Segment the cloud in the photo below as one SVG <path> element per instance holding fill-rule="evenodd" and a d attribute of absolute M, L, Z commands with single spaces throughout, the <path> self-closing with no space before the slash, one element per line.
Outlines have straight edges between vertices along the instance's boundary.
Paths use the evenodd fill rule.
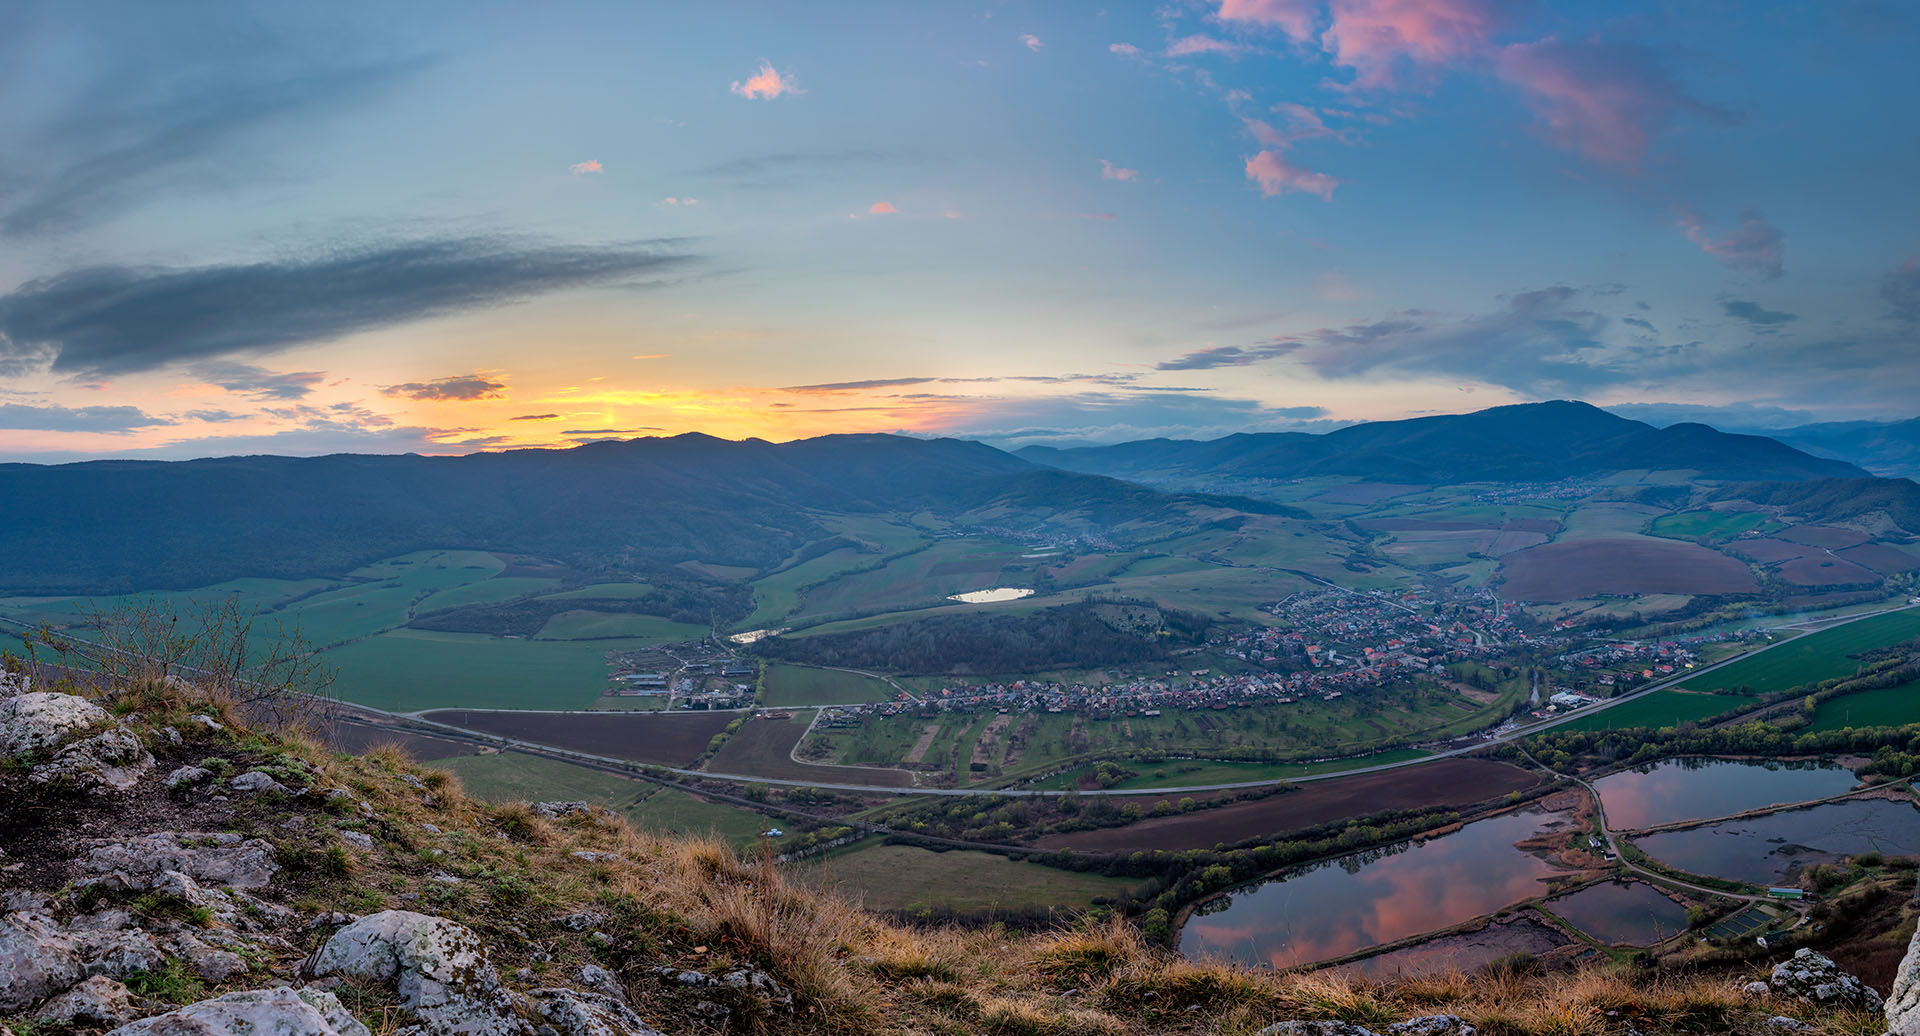
<path fill-rule="evenodd" d="M 1608 318 L 1581 305 L 1576 289 L 1555 287 L 1504 295 L 1495 311 L 1455 321 L 1443 321 L 1423 312 L 1406 312 L 1377 321 L 1287 335 L 1254 344 L 1208 347 L 1156 365 L 1157 370 L 1204 370 L 1286 360 L 1301 364 L 1322 378 L 1338 380 L 1391 376 L 1464 378 L 1540 397 L 1576 395 L 1636 381 L 1647 381 L 1698 371 L 1700 363 L 1690 347 L 1608 349 L 1603 340 Z"/>
<path fill-rule="evenodd" d="M 1906 324 L 1920 324 L 1920 256 L 1910 257 L 1900 266 L 1886 274 L 1882 281 L 1880 291 L 1881 296 L 1892 308 L 1892 317 Z"/>
<path fill-rule="evenodd" d="M 1650 333 L 1657 333 L 1657 328 L 1648 321 L 1637 317 L 1629 316 L 1622 318 L 1622 323 L 1638 327 Z"/>
<path fill-rule="evenodd" d="M 1166 51 L 1167 57 L 1181 57 L 1202 54 L 1219 54 L 1232 57 L 1237 57 L 1253 50 L 1250 46 L 1221 39 L 1203 34 L 1194 34 L 1186 36 L 1171 43 Z"/>
<path fill-rule="evenodd" d="M 1717 238 L 1710 232 L 1699 215 L 1685 210 L 1677 217 L 1677 225 L 1689 240 L 1730 268 L 1751 275 L 1768 279 L 1778 279 L 1783 273 L 1784 234 L 1765 220 L 1757 210 L 1750 208 L 1743 214 L 1739 228 L 1725 237 Z"/>
<path fill-rule="evenodd" d="M 1122 57 L 1133 59 L 1140 59 L 1146 57 L 1146 51 L 1139 47 L 1129 43 L 1115 43 L 1109 45 L 1109 52 Z"/>
<path fill-rule="evenodd" d="M 1043 49 L 1045 45 L 1038 37 L 1030 33 L 1021 33 L 1018 38 L 1021 43 L 1030 50 L 1037 53 Z"/>
<path fill-rule="evenodd" d="M 1330 138 L 1346 143 L 1352 143 L 1343 133 L 1328 126 L 1320 114 L 1312 109 L 1296 103 L 1283 102 L 1273 106 L 1272 110 L 1286 117 L 1286 127 L 1278 128 L 1263 120 L 1244 118 L 1243 123 L 1261 146 L 1265 148 L 1286 149 L 1301 141 Z"/>
<path fill-rule="evenodd" d="M 746 80 L 732 82 L 729 92 L 747 99 L 763 99 L 770 100 L 786 94 L 795 95 L 803 94 L 804 90 L 798 87 L 790 76 L 777 72 L 770 63 L 762 61 L 758 72 Z"/>
<path fill-rule="evenodd" d="M 1318 9 L 1317 0 L 1221 0 L 1216 17 L 1222 21 L 1247 23 L 1267 27 L 1277 27 L 1296 41 L 1304 41 L 1312 36 Z"/>
<path fill-rule="evenodd" d="M 557 419 L 560 415 L 556 413 L 544 413 L 542 414 L 532 414 L 512 416 L 508 420 L 517 421 L 534 421 Z"/>
<path fill-rule="evenodd" d="M 38 405 L 7 403 L 0 405 L 0 429 L 63 432 L 122 433 L 141 428 L 171 425 L 176 421 L 150 415 L 134 406 L 93 406 L 73 408 L 56 405 Z"/>
<path fill-rule="evenodd" d="M 897 214 L 899 210 L 895 206 L 885 201 L 872 204 L 866 212 L 870 215 Z"/>
<path fill-rule="evenodd" d="M 1401 64 L 1435 67 L 1472 58 L 1484 50 L 1489 36 L 1503 18 L 1500 6 L 1488 0 L 1332 0 L 1330 24 L 1320 40 L 1337 65 L 1355 69 L 1357 86 L 1391 86 Z"/>
<path fill-rule="evenodd" d="M 192 365 L 189 372 L 195 377 L 228 391 L 244 395 L 256 400 L 292 400 L 305 397 L 312 389 L 324 383 L 326 376 L 324 372 L 311 371 L 275 372 L 256 365 L 226 361 L 206 361 Z"/>
<path fill-rule="evenodd" d="M 479 374 L 449 376 L 426 382 L 413 382 L 387 386 L 381 389 L 383 395 L 422 401 L 469 401 L 504 398 L 507 384 Z"/>
<path fill-rule="evenodd" d="M 932 377 L 908 377 L 906 378 L 880 379 L 781 387 L 778 391 L 807 394 L 822 394 L 861 391 L 865 390 L 926 384 L 946 380 Z"/>
<path fill-rule="evenodd" d="M 1327 174 L 1302 169 L 1289 162 L 1280 150 L 1263 150 L 1245 161 L 1245 171 L 1247 178 L 1257 183 L 1264 196 L 1275 197 L 1290 191 L 1313 194 L 1329 201 L 1341 181 Z"/>
<path fill-rule="evenodd" d="M 0 370 L 45 367 L 62 374 L 110 375 L 244 352 L 269 352 L 429 318 L 504 305 L 547 293 L 610 283 L 679 268 L 692 259 L 639 244 L 614 246 L 554 246 L 491 238 L 429 240 L 249 264 L 179 268 L 104 266 L 77 269 L 26 283 L 0 299 Z"/>
<path fill-rule="evenodd" d="M 60 156 L 66 162 L 32 175 L 15 203 L 0 216 L 0 233 L 21 236 L 67 230 L 101 222 L 151 196 L 170 193 L 194 193 L 231 186 L 236 179 L 220 156 L 245 146 L 250 139 L 273 132 L 307 131 L 312 119 L 364 103 L 385 93 L 426 65 L 419 61 L 323 69 L 299 75 L 211 82 L 203 75 L 193 76 L 187 88 L 133 72 L 135 83 L 116 81 L 113 90 L 89 90 L 85 107 L 56 120 L 58 137 L 38 142 L 36 154 Z M 104 98 L 126 98 L 118 110 Z M 217 67 L 226 70 L 238 63 L 223 60 Z M 9 159 L 24 157 L 18 150 Z"/>
<path fill-rule="evenodd" d="M 1517 43 L 1502 48 L 1494 58 L 1498 76 L 1522 90 L 1552 143 L 1602 163 L 1630 170 L 1638 168 L 1653 135 L 1666 127 L 1680 112 L 1689 112 L 1722 122 L 1732 121 L 1729 113 L 1691 98 L 1672 78 L 1649 50 L 1638 46 L 1592 41 L 1567 43 L 1550 37 L 1534 43 Z"/>
<path fill-rule="evenodd" d="M 1137 182 L 1139 177 L 1138 170 L 1118 166 L 1104 158 L 1098 160 L 1101 170 L 1101 175 L 1103 179 L 1125 182 Z"/>
<path fill-rule="evenodd" d="M 699 200 L 691 197 L 674 197 L 670 196 L 662 199 L 654 204 L 672 207 L 690 207 L 699 205 Z"/>
<path fill-rule="evenodd" d="M 1767 310 L 1757 303 L 1745 300 L 1730 299 L 1722 301 L 1722 308 L 1727 315 L 1744 321 L 1758 329 L 1772 329 L 1799 319 L 1797 315 L 1789 312 Z"/>
<path fill-rule="evenodd" d="M 569 172 L 575 176 L 590 174 L 598 174 L 603 172 L 603 165 L 595 159 L 569 165 Z"/>
<path fill-rule="evenodd" d="M 225 423 L 247 419 L 250 415 L 238 413 L 221 409 L 200 409 L 186 412 L 183 416 L 187 419 L 209 423 Z"/>

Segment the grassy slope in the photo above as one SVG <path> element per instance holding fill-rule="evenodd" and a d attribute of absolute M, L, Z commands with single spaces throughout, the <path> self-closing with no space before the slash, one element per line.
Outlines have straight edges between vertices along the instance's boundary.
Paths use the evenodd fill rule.
<path fill-rule="evenodd" d="M 1920 636 L 1920 609 L 1910 609 L 1855 621 L 1839 627 L 1807 635 L 1685 682 L 1684 687 L 1699 690 L 1748 686 L 1758 693 L 1772 693 L 1817 680 L 1852 675 L 1856 664 L 1846 656 Z"/>

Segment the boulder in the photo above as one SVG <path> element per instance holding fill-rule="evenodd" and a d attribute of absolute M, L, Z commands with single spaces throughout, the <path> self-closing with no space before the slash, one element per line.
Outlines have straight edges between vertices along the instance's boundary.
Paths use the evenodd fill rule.
<path fill-rule="evenodd" d="M 1289 1021 L 1276 1023 L 1260 1030 L 1255 1036 L 1376 1036 L 1371 1030 L 1347 1022 L 1323 1021 Z"/>
<path fill-rule="evenodd" d="M 1774 995 L 1789 996 L 1825 1007 L 1877 1011 L 1882 1008 L 1882 1000 L 1879 994 L 1852 975 L 1839 968 L 1831 959 L 1808 948 L 1802 948 L 1789 960 L 1776 965 L 1769 978 L 1769 985 Z"/>
<path fill-rule="evenodd" d="M 223 983 L 251 969 L 245 959 L 235 953 L 212 947 L 189 933 L 181 933 L 168 940 L 168 948 L 188 965 L 201 980 L 213 984 Z"/>
<path fill-rule="evenodd" d="M 0 699 L 0 757 L 15 758 L 52 749 L 81 731 L 107 723 L 110 718 L 105 711 L 85 699 L 72 695 L 47 692 L 33 692 Z"/>
<path fill-rule="evenodd" d="M 114 1029 L 107 1036 L 370 1036 L 369 1031 L 344 1008 L 332 993 L 318 990 L 280 988 L 232 993 Z"/>
<path fill-rule="evenodd" d="M 209 770 L 196 766 L 182 766 L 171 772 L 167 777 L 166 782 L 169 789 L 176 789 L 192 786 L 210 780 L 213 775 Z"/>
<path fill-rule="evenodd" d="M 466 927 L 447 919 L 396 909 L 368 915 L 335 933 L 308 961 L 307 972 L 314 977 L 356 977 L 391 984 L 403 1006 L 420 1018 L 431 1032 L 471 1036 L 531 1036 L 533 1028 L 514 1013 L 512 1002 L 487 958 L 478 936 Z"/>
<path fill-rule="evenodd" d="M 96 792 L 131 790 L 145 774 L 154 767 L 155 761 L 137 735 L 124 727 L 117 727 L 71 743 L 60 749 L 51 761 L 34 768 L 28 779 L 34 783 L 69 785 Z"/>
<path fill-rule="evenodd" d="M 0 919 L 0 1014 L 12 1014 L 30 1007 L 80 982 L 85 976 L 85 969 L 74 940 L 49 917 L 35 913 L 11 913 Z"/>
<path fill-rule="evenodd" d="M 559 988 L 534 990 L 531 996 L 543 1018 L 563 1036 L 662 1036 L 659 1032 L 646 1024 L 620 1000 L 606 994 Z"/>
<path fill-rule="evenodd" d="M 1462 1018 L 1451 1015 L 1431 1015 L 1411 1019 L 1390 1025 L 1385 1029 L 1385 1036 L 1475 1036 L 1476 1028 Z"/>
<path fill-rule="evenodd" d="M 58 1023 L 71 1026 L 92 1026 L 105 1027 L 121 1025 L 141 1015 L 141 1002 L 121 982 L 103 975 L 96 975 L 46 1003 L 32 1014 L 35 1021 Z"/>
<path fill-rule="evenodd" d="M 290 790 L 264 771 L 253 770 L 233 778 L 227 786 L 232 790 L 254 795 L 269 794 L 285 797 L 291 794 Z"/>
<path fill-rule="evenodd" d="M 272 846 L 262 839 L 241 840 L 237 835 L 188 832 L 160 832 L 131 839 L 96 842 L 87 856 L 78 862 L 82 870 L 94 874 L 122 874 L 132 879 L 155 878 L 166 872 L 178 872 L 201 884 L 242 888 L 258 888 L 268 886 L 279 869 Z"/>
<path fill-rule="evenodd" d="M 157 972 L 165 968 L 165 958 L 148 933 L 135 929 L 108 932 L 75 933 L 81 944 L 87 974 L 122 979 L 137 972 Z"/>

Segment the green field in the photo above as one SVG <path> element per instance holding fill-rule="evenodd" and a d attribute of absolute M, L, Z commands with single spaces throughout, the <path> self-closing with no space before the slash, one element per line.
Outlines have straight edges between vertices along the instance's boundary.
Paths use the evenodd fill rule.
<path fill-rule="evenodd" d="M 965 912 L 994 909 L 1018 910 L 1050 907 L 1085 908 L 1097 898 L 1121 895 L 1133 885 L 1132 880 L 1060 870 L 979 851 L 961 850 L 938 852 L 910 846 L 862 843 L 849 851 L 827 855 L 822 861 L 802 863 L 800 873 L 863 903 L 869 909 L 910 913 L 945 910 Z"/>
<path fill-rule="evenodd" d="M 800 608 L 802 587 L 827 580 L 838 574 L 880 561 L 879 556 L 866 554 L 852 547 L 843 547 L 789 568 L 770 574 L 754 583 L 755 611 L 737 625 L 741 629 L 756 629 L 776 626 Z"/>
<path fill-rule="evenodd" d="M 1565 731 L 1585 731 L 1642 727 L 1661 728 L 1703 719 L 1759 702 L 1757 697 L 1726 694 L 1710 694 L 1668 689 L 1655 692 L 1639 699 L 1576 719 L 1555 729 Z"/>
<path fill-rule="evenodd" d="M 477 582 L 469 583 L 436 592 L 422 601 L 415 609 L 417 614 L 421 614 L 465 606 L 497 603 L 549 589 L 559 584 L 558 579 L 520 576 L 497 576 Z"/>
<path fill-rule="evenodd" d="M 1920 722 L 1920 681 L 1886 688 L 1863 691 L 1828 699 L 1817 704 L 1809 725 L 1801 729 L 1806 732 L 1836 730 L 1848 727 L 1897 726 Z"/>
<path fill-rule="evenodd" d="M 433 761 L 430 766 L 455 773 L 470 796 L 490 801 L 583 801 L 605 806 L 625 815 L 636 828 L 661 834 L 696 835 L 714 834 L 740 849 L 756 844 L 769 823 L 767 817 L 743 808 L 705 801 L 688 793 L 565 762 L 514 752 L 506 752 Z"/>
<path fill-rule="evenodd" d="M 581 640 L 615 638 L 643 638 L 663 643 L 705 640 L 710 631 L 705 627 L 676 622 L 660 617 L 626 613 L 610 613 L 580 610 L 557 613 L 543 627 L 536 636 L 535 640 Z"/>
<path fill-rule="evenodd" d="M 855 673 L 770 662 L 766 667 L 762 681 L 762 704 L 770 706 L 795 706 L 875 702 L 891 700 L 898 692 L 884 681 Z"/>
<path fill-rule="evenodd" d="M 1684 687 L 1698 691 L 1745 686 L 1760 694 L 1778 692 L 1819 680 L 1853 675 L 1857 664 L 1847 656 L 1866 650 L 1890 646 L 1920 636 L 1920 609 L 1907 609 L 1858 620 L 1794 639 L 1685 682 Z"/>
<path fill-rule="evenodd" d="M 486 635 L 400 629 L 370 637 L 324 653 L 323 659 L 339 668 L 338 693 L 346 700 L 396 712 L 445 707 L 544 709 L 583 709 L 600 697 L 607 684 L 606 650 L 635 650 L 652 644 L 651 640 L 549 641 L 497 638 Z"/>
<path fill-rule="evenodd" d="M 1690 540 L 1705 538 L 1716 542 L 1730 540 L 1766 525 L 1770 520 L 1767 515 L 1754 512 L 1726 512 L 1703 510 L 1664 515 L 1654 519 L 1648 529 L 1652 535 Z"/>

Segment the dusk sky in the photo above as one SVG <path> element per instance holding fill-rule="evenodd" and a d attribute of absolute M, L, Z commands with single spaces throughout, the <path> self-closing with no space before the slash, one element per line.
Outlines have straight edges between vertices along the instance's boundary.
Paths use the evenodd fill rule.
<path fill-rule="evenodd" d="M 1014 445 L 1300 429 L 1552 398 L 1687 406 L 1624 412 L 1760 425 L 1920 414 L 1919 4 L 1890 2 L 1523 3 L 1498 0 L 1229 0 L 1159 4 L 208 4 L 13 0 L 0 6 L 0 460 L 407 451 L 445 453 L 695 431 L 780 440 L 846 430 L 958 435 Z"/>

